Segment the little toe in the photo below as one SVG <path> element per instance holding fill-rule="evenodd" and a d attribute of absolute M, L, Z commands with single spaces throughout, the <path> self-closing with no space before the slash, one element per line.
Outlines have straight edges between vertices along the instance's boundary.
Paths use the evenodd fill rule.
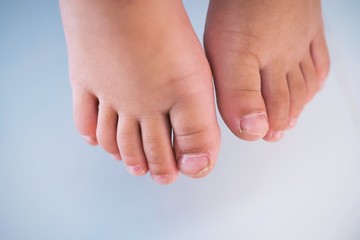
<path fill-rule="evenodd" d="M 315 37 L 310 47 L 312 59 L 319 79 L 320 79 L 320 88 L 321 88 L 329 72 L 330 66 L 330 59 L 327 45 L 324 33 L 324 31 L 322 30 L 318 32 L 318 33 Z"/>
<path fill-rule="evenodd" d="M 239 54 L 233 52 L 226 54 L 228 56 L 224 58 L 219 57 L 215 58 L 212 63 L 219 110 L 226 124 L 235 135 L 244 140 L 251 141 L 258 140 L 265 136 L 269 128 L 264 100 L 261 91 L 261 80 L 258 60 L 253 54 Z"/>
<path fill-rule="evenodd" d="M 148 116 L 143 118 L 140 122 L 143 146 L 147 161 L 148 166 L 152 177 L 158 184 L 164 184 L 164 185 L 173 183 L 178 175 L 178 171 L 171 142 L 171 132 L 169 120 L 166 116 L 160 114 L 157 116 Z"/>
<path fill-rule="evenodd" d="M 209 91 L 210 94 L 199 96 L 195 99 L 190 98 L 173 107 L 170 113 L 170 118 L 174 133 L 174 145 L 178 168 L 182 174 L 190 177 L 197 178 L 203 177 L 210 173 L 216 162 L 218 154 L 220 142 L 220 132 L 216 118 L 214 102 L 210 96 L 212 92 Z"/>
<path fill-rule="evenodd" d="M 98 101 L 96 97 L 87 91 L 83 89 L 73 87 L 73 109 L 75 122 L 76 126 L 80 132 L 84 137 L 89 144 L 93 145 L 97 145 L 96 130 L 97 126 L 98 112 Z"/>
<path fill-rule="evenodd" d="M 129 173 L 135 176 L 141 176 L 147 173 L 148 167 L 146 160 L 145 154 L 143 148 L 141 135 L 140 126 L 137 120 L 119 115 L 117 130 L 117 139 L 118 147 L 121 153 L 122 159 Z"/>
<path fill-rule="evenodd" d="M 309 102 L 320 89 L 320 79 L 319 79 L 311 56 L 309 52 L 305 58 L 300 64 L 300 66 L 307 88 L 307 100 L 305 101 Z"/>
<path fill-rule="evenodd" d="M 285 72 L 280 67 L 276 66 L 270 66 L 270 67 L 261 72 L 262 80 L 262 91 L 263 95 L 266 105 L 269 122 L 269 130 L 264 139 L 264 140 L 272 142 L 280 140 L 283 137 L 284 133 L 288 126 L 290 105 L 290 95 Z"/>
<path fill-rule="evenodd" d="M 99 112 L 97 129 L 96 134 L 99 144 L 103 149 L 112 155 L 115 159 L 119 159 L 120 161 L 120 155 L 117 144 L 116 138 L 118 117 L 116 112 L 111 108 L 105 104 L 100 103 L 99 108 Z"/>
<path fill-rule="evenodd" d="M 300 114 L 303 109 L 305 104 L 306 104 L 307 92 L 306 84 L 299 66 L 294 69 L 287 74 L 287 79 L 290 96 L 290 109 L 289 116 L 288 129 L 295 127 L 296 124 Z"/>

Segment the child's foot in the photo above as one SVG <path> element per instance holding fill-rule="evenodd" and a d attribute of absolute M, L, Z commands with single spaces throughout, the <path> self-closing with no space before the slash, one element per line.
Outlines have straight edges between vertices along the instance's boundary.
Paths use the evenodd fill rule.
<path fill-rule="evenodd" d="M 322 86 L 329 70 L 329 58 L 323 30 L 320 0 L 211 0 L 209 8 L 204 40 L 207 54 L 214 76 L 219 109 L 224 120 L 233 133 L 244 140 L 256 140 L 263 137 L 268 141 L 276 141 L 280 139 L 286 129 L 294 127 L 299 116 L 304 106 Z"/>
<path fill-rule="evenodd" d="M 154 180 L 161 184 L 168 184 L 174 181 L 179 169 L 183 174 L 193 177 L 201 177 L 207 174 L 213 166 L 218 153 L 220 135 L 215 113 L 214 100 L 210 69 L 198 40 L 191 26 L 180 0 L 139 0 L 135 1 L 121 0 L 62 0 L 60 1 L 69 54 L 70 74 L 73 92 L 74 110 L 76 124 L 81 133 L 93 144 L 99 143 L 104 149 L 116 158 L 122 158 L 130 173 L 139 176 L 144 174 L 149 170 Z M 172 142 L 171 128 L 175 134 Z"/>

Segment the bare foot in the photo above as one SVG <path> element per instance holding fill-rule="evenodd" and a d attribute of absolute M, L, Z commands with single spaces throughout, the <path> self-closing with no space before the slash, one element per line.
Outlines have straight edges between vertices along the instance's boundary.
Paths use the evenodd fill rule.
<path fill-rule="evenodd" d="M 281 139 L 286 129 L 294 127 L 304 106 L 323 85 L 329 69 L 329 57 L 324 35 L 320 0 L 303 0 L 299 1 L 287 0 L 211 0 L 209 8 L 204 40 L 206 52 L 212 68 L 214 76 L 219 109 L 224 120 L 233 133 L 244 140 L 256 140 L 262 138 L 268 141 L 276 141 Z"/>
<path fill-rule="evenodd" d="M 139 176 L 149 171 L 155 181 L 161 184 L 169 184 L 175 180 L 179 169 L 183 174 L 193 177 L 201 177 L 207 174 L 214 165 L 218 153 L 220 135 L 215 113 L 213 90 L 210 69 L 200 44 L 191 26 L 180 0 L 139 0 L 135 1 L 121 0 L 61 0 L 60 4 L 68 48 L 71 84 L 72 83 L 75 121 L 79 130 L 91 144 L 100 144 L 105 150 L 118 159 L 122 159 L 130 173 Z M 173 145 L 171 131 L 174 133 Z"/>

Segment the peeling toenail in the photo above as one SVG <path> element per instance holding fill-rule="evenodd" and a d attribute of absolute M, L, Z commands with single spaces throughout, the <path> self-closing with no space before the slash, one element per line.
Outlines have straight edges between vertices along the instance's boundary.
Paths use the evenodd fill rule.
<path fill-rule="evenodd" d="M 119 154 L 112 154 L 111 156 L 116 160 L 121 160 L 121 155 Z"/>
<path fill-rule="evenodd" d="M 206 154 L 189 154 L 187 155 L 183 155 L 179 160 L 179 168 L 182 173 L 189 176 L 195 177 L 199 177 L 206 174 L 211 168 L 211 163 L 208 155 Z"/>
<path fill-rule="evenodd" d="M 130 173 L 135 176 L 142 176 L 145 172 L 144 168 L 142 166 L 138 165 L 136 166 L 127 166 L 127 168 Z"/>
<path fill-rule="evenodd" d="M 173 182 L 173 177 L 172 177 L 169 175 L 154 175 L 152 176 L 155 181 L 159 184 L 169 184 Z"/>
<path fill-rule="evenodd" d="M 253 135 L 264 136 L 268 130 L 268 121 L 267 117 L 265 113 L 253 113 L 255 114 L 251 114 L 247 115 L 240 120 L 240 132 L 243 133 L 251 134 Z"/>
<path fill-rule="evenodd" d="M 294 128 L 295 127 L 297 123 L 297 119 L 292 119 L 289 121 L 288 128 L 289 129 Z"/>
<path fill-rule="evenodd" d="M 97 142 L 95 138 L 87 136 L 83 136 L 86 141 L 90 144 L 93 145 L 97 145 Z"/>

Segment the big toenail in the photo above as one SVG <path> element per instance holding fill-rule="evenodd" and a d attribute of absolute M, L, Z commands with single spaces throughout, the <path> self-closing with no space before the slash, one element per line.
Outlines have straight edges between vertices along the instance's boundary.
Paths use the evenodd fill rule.
<path fill-rule="evenodd" d="M 295 127 L 297 123 L 297 119 L 292 119 L 289 121 L 288 128 L 290 129 Z"/>
<path fill-rule="evenodd" d="M 130 173 L 135 176 L 142 176 L 145 172 L 144 168 L 142 166 L 138 165 L 136 166 L 127 166 L 127 168 Z"/>
<path fill-rule="evenodd" d="M 179 168 L 182 173 L 186 175 L 195 177 L 199 177 L 206 174 L 211 168 L 211 165 L 209 157 L 207 154 L 189 154 L 187 155 L 183 155 L 179 160 L 178 165 L 179 163 Z"/>
<path fill-rule="evenodd" d="M 169 175 L 154 175 L 152 176 L 155 181 L 159 184 L 163 184 L 163 185 L 172 183 L 173 182 L 173 178 Z"/>
<path fill-rule="evenodd" d="M 265 113 L 253 113 L 255 114 L 251 114 L 247 115 L 240 120 L 240 132 L 255 135 L 262 136 L 266 134 L 268 130 L 268 121 L 267 117 Z"/>
<path fill-rule="evenodd" d="M 88 136 L 83 136 L 84 138 L 89 144 L 93 145 L 97 145 L 97 142 L 95 138 Z"/>
<path fill-rule="evenodd" d="M 116 160 L 121 160 L 121 155 L 119 154 L 112 154 L 112 157 Z"/>

